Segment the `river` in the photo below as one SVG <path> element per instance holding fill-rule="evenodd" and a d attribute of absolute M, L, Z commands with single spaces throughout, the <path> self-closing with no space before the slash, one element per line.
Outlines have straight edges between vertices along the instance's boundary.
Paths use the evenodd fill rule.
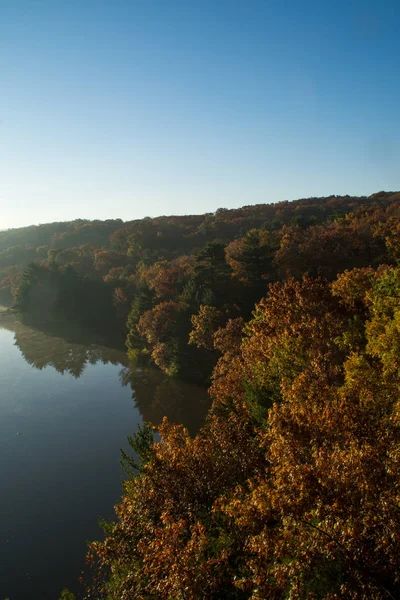
<path fill-rule="evenodd" d="M 98 518 L 113 519 L 113 507 L 121 497 L 123 474 L 120 467 L 120 449 L 129 450 L 126 438 L 137 430 L 138 424 L 145 420 L 157 425 L 165 414 L 171 421 L 185 424 L 192 433 L 196 432 L 204 420 L 209 404 L 206 391 L 194 385 L 165 378 L 157 369 L 136 369 L 129 365 L 124 353 L 80 337 L 50 334 L 22 324 L 12 316 L 0 313 L 0 600 L 57 600 L 63 587 L 79 590 L 77 580 L 83 568 L 87 541 L 101 537 Z"/>

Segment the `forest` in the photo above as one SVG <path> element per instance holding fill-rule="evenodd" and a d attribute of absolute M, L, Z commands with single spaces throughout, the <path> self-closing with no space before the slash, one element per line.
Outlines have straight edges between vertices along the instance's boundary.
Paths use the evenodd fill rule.
<path fill-rule="evenodd" d="M 213 334 L 232 320 L 242 318 L 246 323 L 251 317 L 256 303 L 266 296 L 270 285 L 293 277 L 298 279 L 305 273 L 331 281 L 338 273 L 350 268 L 396 263 L 396 228 L 400 194 L 380 192 L 369 197 L 328 197 L 218 210 L 214 214 L 149 218 L 128 222 L 119 220 L 54 223 L 0 232 L 0 303 L 11 305 L 26 319 L 55 327 L 67 321 L 98 335 L 102 342 L 121 347 L 126 343 L 130 358 L 141 364 L 152 362 L 166 374 L 208 385 L 221 352 L 213 343 Z"/>
<path fill-rule="evenodd" d="M 132 221 L 71 221 L 0 232 L 0 299 L 24 318 L 46 326 L 70 321 L 119 346 L 125 342 L 129 358 L 137 365 L 153 363 L 167 375 L 208 385 L 213 404 L 202 429 L 193 438 L 183 426 L 164 419 L 156 438 L 151 425 L 144 425 L 131 440 L 133 456 L 122 456 L 127 477 L 114 522 L 104 524 L 105 540 L 90 543 L 87 560 L 93 572 L 83 597 L 97 600 L 164 599 L 382 600 L 400 598 L 400 412 L 399 389 L 400 350 L 400 192 L 380 192 L 368 197 L 335 196 L 252 206 L 201 215 L 148 218 Z"/>

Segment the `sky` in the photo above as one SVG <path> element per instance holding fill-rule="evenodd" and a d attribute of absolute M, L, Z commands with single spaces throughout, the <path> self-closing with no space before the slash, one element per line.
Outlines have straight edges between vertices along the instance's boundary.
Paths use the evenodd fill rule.
<path fill-rule="evenodd" d="M 330 194 L 369 195 L 379 190 L 400 190 L 400 0 L 365 1 L 251 0 L 0 0 L 0 229 L 80 218 L 97 219 L 120 218 L 127 220 L 149 216 L 212 212 L 221 207 L 232 207 Z"/>

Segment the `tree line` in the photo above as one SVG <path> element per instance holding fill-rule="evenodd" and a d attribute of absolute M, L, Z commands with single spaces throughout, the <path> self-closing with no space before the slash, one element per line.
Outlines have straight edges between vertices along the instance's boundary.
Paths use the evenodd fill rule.
<path fill-rule="evenodd" d="M 381 192 L 366 198 L 345 197 L 313 198 L 289 202 L 251 206 L 231 210 L 220 209 L 213 214 L 149 218 L 124 223 L 120 220 L 104 221 L 77 221 L 11 230 L 0 233 L 0 298 L 8 299 L 20 313 L 44 320 L 69 320 L 127 345 L 129 355 L 140 363 L 151 361 L 167 374 L 207 384 L 221 352 L 211 344 L 213 333 L 231 320 L 241 316 L 247 322 L 257 302 L 266 295 L 270 284 L 291 277 L 299 278 L 306 272 L 313 277 L 322 276 L 330 280 L 347 268 L 395 264 L 397 259 L 396 230 L 400 199 L 400 193 Z"/>

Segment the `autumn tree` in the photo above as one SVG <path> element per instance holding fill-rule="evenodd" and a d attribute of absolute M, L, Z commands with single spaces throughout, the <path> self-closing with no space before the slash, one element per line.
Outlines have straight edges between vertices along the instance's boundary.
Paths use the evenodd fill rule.
<path fill-rule="evenodd" d="M 198 314 L 191 317 L 192 325 L 192 329 L 189 335 L 189 343 L 210 350 L 214 350 L 214 334 L 219 327 L 223 324 L 224 318 L 222 311 L 212 306 L 201 305 Z"/>
<path fill-rule="evenodd" d="M 117 508 L 117 522 L 107 527 L 105 542 L 92 543 L 89 556 L 99 575 L 88 597 L 112 599 L 137 597 L 158 599 L 217 598 L 353 600 L 386 600 L 400 597 L 400 517 L 398 507 L 400 495 L 400 442 L 399 367 L 400 269 L 384 267 L 378 270 L 360 269 L 342 274 L 334 284 L 307 276 L 271 286 L 268 298 L 259 303 L 253 319 L 244 329 L 241 320 L 230 321 L 215 333 L 214 344 L 223 352 L 214 376 L 214 405 L 202 431 L 194 439 L 181 427 L 164 422 L 160 429 L 160 441 L 154 445 L 142 474 L 126 483 L 123 501 Z M 351 336 L 355 316 L 359 335 Z M 174 314 L 174 306 L 164 308 Z"/>

